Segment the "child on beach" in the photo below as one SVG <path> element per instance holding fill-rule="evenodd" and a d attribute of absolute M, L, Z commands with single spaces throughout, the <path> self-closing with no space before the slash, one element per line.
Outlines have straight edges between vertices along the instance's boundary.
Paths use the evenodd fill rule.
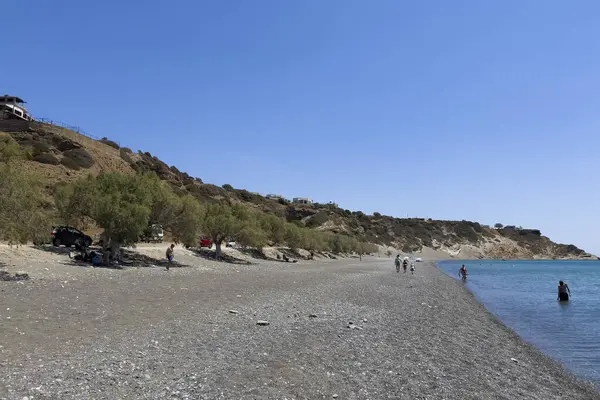
<path fill-rule="evenodd" d="M 411 274 L 415 275 L 414 274 L 415 269 L 415 265 L 414 261 L 411 261 L 410 268 Z"/>
<path fill-rule="evenodd" d="M 395 264 L 397 273 L 399 273 L 400 269 L 400 263 L 401 265 L 400 259 L 400 255 L 398 254 L 395 259 Z"/>
<path fill-rule="evenodd" d="M 166 270 L 169 271 L 173 259 L 174 247 L 176 245 L 172 244 L 167 248 L 166 253 L 166 257 L 168 261 L 167 265 L 166 266 Z"/>

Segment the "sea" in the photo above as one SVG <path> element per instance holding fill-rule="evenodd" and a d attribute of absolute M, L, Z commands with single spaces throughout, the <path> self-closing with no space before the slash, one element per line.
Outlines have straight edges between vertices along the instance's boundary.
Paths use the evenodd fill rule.
<path fill-rule="evenodd" d="M 593 382 L 600 390 L 600 261 L 516 261 L 473 260 L 469 261 L 446 261 L 438 263 L 439 267 L 450 276 L 459 279 L 458 272 L 462 264 L 466 265 L 469 275 L 465 284 L 488 310 L 494 314 L 526 341 L 534 345 L 551 357 L 561 362 L 576 375 Z M 568 284 L 572 295 L 567 304 L 557 302 L 557 287 L 560 279 Z"/>

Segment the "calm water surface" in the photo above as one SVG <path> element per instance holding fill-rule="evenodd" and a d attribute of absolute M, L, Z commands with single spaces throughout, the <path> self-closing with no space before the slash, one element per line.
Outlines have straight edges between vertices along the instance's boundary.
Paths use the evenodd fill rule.
<path fill-rule="evenodd" d="M 469 271 L 467 286 L 486 307 L 520 335 L 525 340 L 535 345 L 548 355 L 563 362 L 572 372 L 600 386 L 600 261 L 502 261 L 478 260 L 476 261 L 450 261 L 438 263 L 441 269 L 457 279 L 460 266 L 464 263 Z M 557 302 L 557 288 L 559 279 L 569 284 L 572 295 L 570 302 L 566 304 Z"/>

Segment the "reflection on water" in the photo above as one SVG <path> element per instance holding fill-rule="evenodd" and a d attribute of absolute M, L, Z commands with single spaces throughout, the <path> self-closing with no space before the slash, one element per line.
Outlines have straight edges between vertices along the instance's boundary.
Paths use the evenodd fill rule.
<path fill-rule="evenodd" d="M 600 308 L 597 303 L 600 298 L 600 261 L 478 261 L 451 261 L 439 263 L 440 267 L 451 276 L 458 279 L 457 273 L 462 263 L 468 267 L 469 275 L 466 285 L 489 310 L 499 317 L 525 340 L 535 345 L 549 355 L 561 361 L 576 374 L 586 379 L 593 380 L 600 388 Z M 569 302 L 557 302 L 557 288 L 559 280 L 563 280 L 569 285 L 572 295 Z"/>

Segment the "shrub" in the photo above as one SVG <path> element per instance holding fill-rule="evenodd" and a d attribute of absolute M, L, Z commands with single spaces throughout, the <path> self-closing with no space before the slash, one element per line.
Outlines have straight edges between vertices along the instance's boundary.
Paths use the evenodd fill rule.
<path fill-rule="evenodd" d="M 278 201 L 279 204 L 283 205 L 287 205 L 289 204 L 289 200 L 288 200 L 284 198 L 279 198 Z"/>
<path fill-rule="evenodd" d="M 135 164 L 135 163 L 129 154 L 131 154 L 131 150 L 130 152 L 127 152 L 125 148 L 121 148 L 119 152 L 120 153 L 120 157 L 126 162 L 131 165 Z"/>
<path fill-rule="evenodd" d="M 80 148 L 82 147 L 78 144 L 68 139 L 60 139 L 60 140 L 56 145 L 57 149 L 62 152 L 74 149 Z"/>
<path fill-rule="evenodd" d="M 10 158 L 1 158 L 8 161 L 0 163 L 0 225 L 2 229 L 0 233 L 0 240 L 6 241 L 10 244 L 24 244 L 31 240 L 38 242 L 42 233 L 50 230 L 49 216 L 43 201 L 43 185 L 36 175 L 26 172 L 11 160 L 21 158 L 23 154 L 16 154 Z M 0 147 L 0 155 L 9 156 L 4 152 L 14 150 Z"/>
<path fill-rule="evenodd" d="M 50 153 L 40 153 L 36 155 L 33 155 L 32 160 L 37 162 L 39 163 L 51 165 L 58 165 L 60 164 L 60 160 L 54 155 Z"/>
<path fill-rule="evenodd" d="M 319 212 L 310 217 L 307 221 L 306 224 L 307 227 L 311 228 L 320 226 L 326 223 L 329 219 L 328 212 L 326 211 L 319 211 Z"/>
<path fill-rule="evenodd" d="M 233 186 L 229 184 L 225 184 L 221 186 L 223 187 L 222 188 L 229 191 L 234 190 Z"/>
<path fill-rule="evenodd" d="M 131 154 L 133 154 L 133 152 L 130 148 L 126 147 L 121 147 L 121 150 L 126 153 Z"/>
<path fill-rule="evenodd" d="M 378 212 L 374 212 L 373 215 L 374 217 L 381 218 L 382 215 Z"/>
<path fill-rule="evenodd" d="M 85 168 L 86 169 L 91 167 L 95 164 L 95 160 L 93 158 L 86 150 L 82 149 L 74 149 L 63 152 L 63 156 L 70 158 L 76 164 L 81 168 Z"/>
<path fill-rule="evenodd" d="M 33 149 L 32 153 L 34 157 L 35 156 L 45 153 L 49 153 L 52 149 L 52 146 L 48 145 L 47 143 L 41 142 L 35 142 L 33 143 L 32 144 Z"/>
<path fill-rule="evenodd" d="M 104 137 L 98 141 L 116 149 L 120 149 L 120 145 L 117 143 L 105 137 Z"/>
<path fill-rule="evenodd" d="M 63 157 L 60 161 L 61 164 L 68 168 L 72 170 L 76 170 L 76 171 L 81 169 L 79 165 L 72 159 L 68 157 Z"/>
<path fill-rule="evenodd" d="M 182 184 L 187 187 L 189 185 L 194 185 L 195 182 L 194 182 L 193 178 L 185 178 L 182 180 Z"/>

